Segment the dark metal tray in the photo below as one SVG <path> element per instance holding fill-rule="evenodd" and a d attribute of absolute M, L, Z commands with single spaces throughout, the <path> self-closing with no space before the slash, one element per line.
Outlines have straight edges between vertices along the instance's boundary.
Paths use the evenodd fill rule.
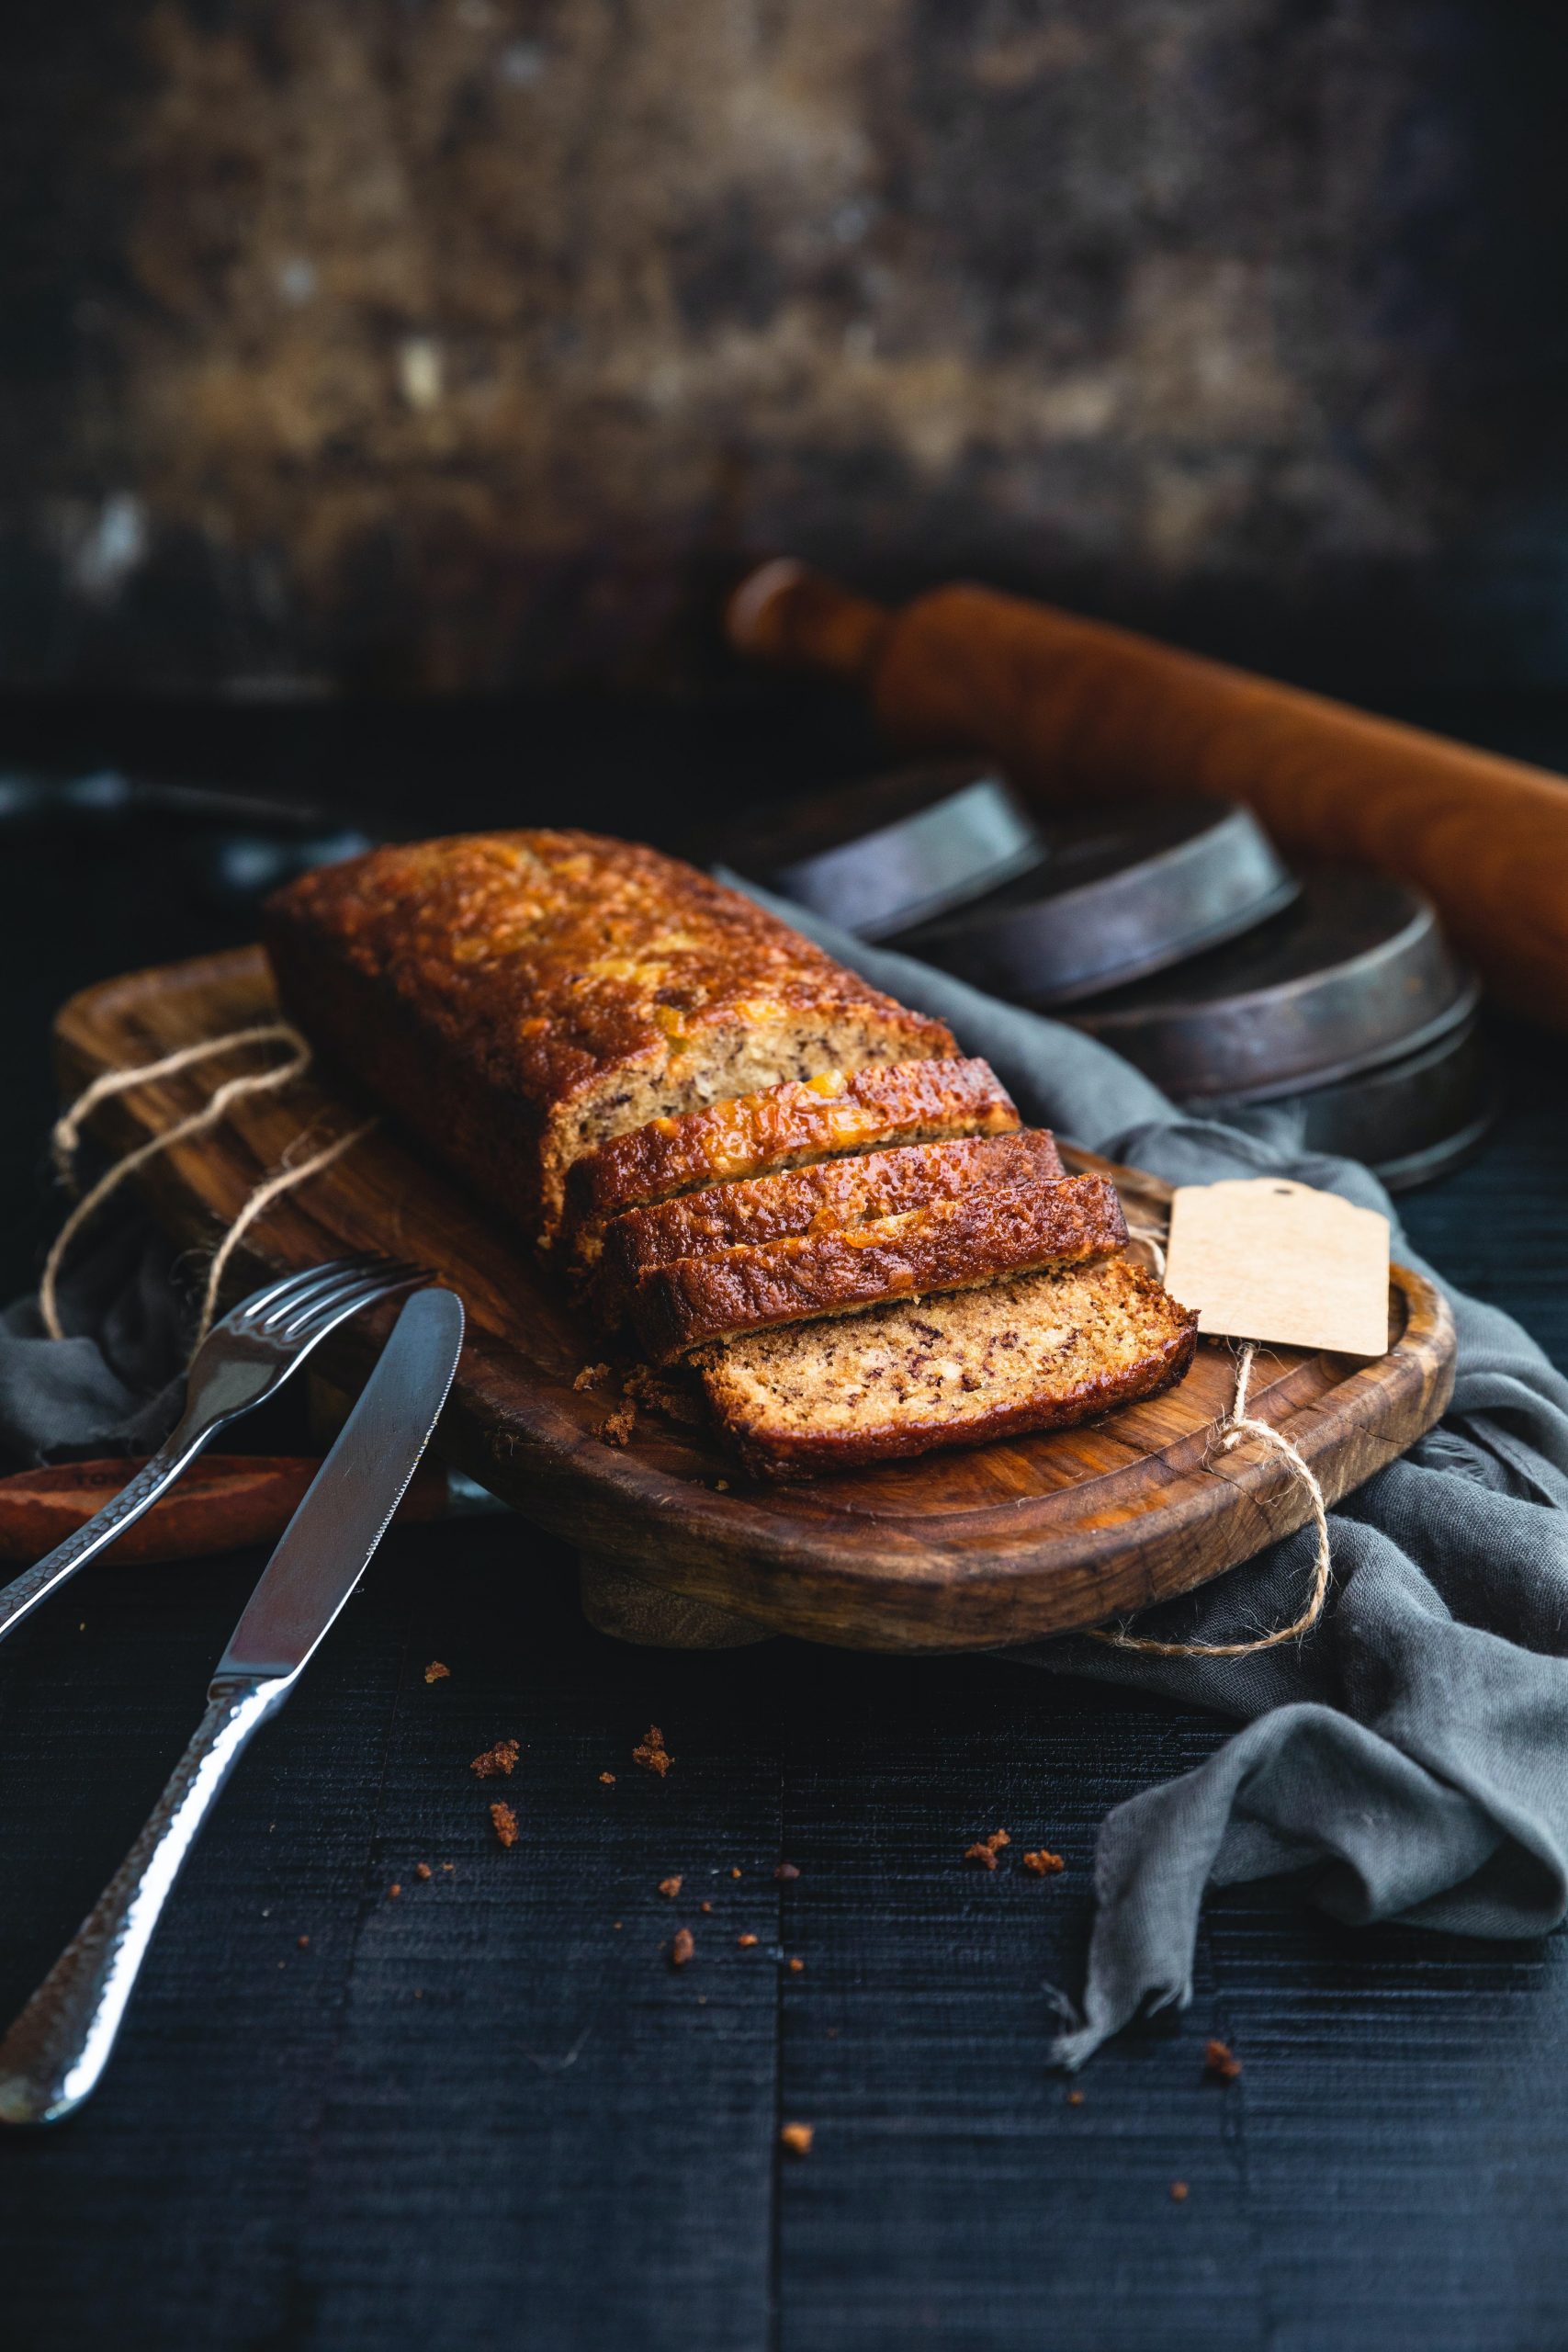
<path fill-rule="evenodd" d="M 1317 1088 L 1280 1098 L 1268 1106 L 1298 1116 L 1303 1148 L 1356 1159 L 1370 1166 L 1391 1191 L 1407 1190 L 1447 1173 L 1480 1144 L 1495 1118 L 1495 1098 L 1483 1064 L 1478 1024 L 1473 1016 L 1416 1052 Z M 1190 1106 L 1221 1117 L 1247 1106 L 1232 1099 L 1197 1098 Z"/>
<path fill-rule="evenodd" d="M 879 939 L 960 906 L 1040 865 L 1045 846 L 1031 817 L 1003 780 L 986 765 L 938 763 L 895 772 L 794 803 L 777 817 L 722 837 L 716 846 L 725 863 L 867 939 Z"/>
<path fill-rule="evenodd" d="M 1217 800 L 1162 800 L 1117 806 L 1046 823 L 1047 861 L 1043 868 L 899 938 L 898 944 L 998 993 L 1042 1009 L 1069 1003 L 1157 971 L 1248 930 L 1291 902 L 1297 886 L 1250 812 Z"/>
<path fill-rule="evenodd" d="M 1447 947 L 1428 902 L 1393 879 L 1359 871 L 1321 869 L 1305 877 L 1301 898 L 1265 926 L 1170 973 L 1076 1007 L 1068 1018 L 1131 1059 L 1176 1096 L 1241 1102 L 1261 1101 L 1335 1081 L 1431 1044 L 1461 1024 L 1474 1010 L 1477 985 Z"/>

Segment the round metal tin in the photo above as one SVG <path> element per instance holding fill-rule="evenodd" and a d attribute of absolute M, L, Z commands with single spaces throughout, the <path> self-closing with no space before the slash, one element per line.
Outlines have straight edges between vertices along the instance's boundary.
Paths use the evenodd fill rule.
<path fill-rule="evenodd" d="M 1003 779 L 988 767 L 942 763 L 902 770 L 793 804 L 777 818 L 728 837 L 721 846 L 727 863 L 866 939 L 881 939 L 964 904 L 1037 865 L 1045 851 L 1039 831 Z"/>
<path fill-rule="evenodd" d="M 1300 898 L 1265 926 L 1170 973 L 1075 1008 L 1068 1019 L 1121 1052 L 1176 1096 L 1253 1102 L 1328 1083 L 1420 1048 L 1457 1027 L 1475 1008 L 1477 985 L 1450 952 L 1426 899 L 1387 876 L 1323 868 L 1306 876 Z"/>
<path fill-rule="evenodd" d="M 1043 868 L 899 940 L 898 944 L 997 993 L 1042 1008 L 1070 1003 L 1146 976 L 1247 931 L 1290 902 L 1298 887 L 1249 810 L 1211 799 L 1123 803 L 1044 825 L 1048 859 Z"/>
<path fill-rule="evenodd" d="M 1405 1191 L 1446 1174 L 1478 1147 L 1493 1123 L 1497 1106 L 1483 1064 L 1477 1022 L 1472 1017 L 1419 1050 L 1331 1083 L 1277 1099 L 1269 1106 L 1296 1118 L 1303 1148 L 1352 1158 L 1369 1165 L 1391 1191 Z M 1220 1117 L 1246 1106 L 1236 1100 L 1195 1097 L 1189 1106 Z"/>

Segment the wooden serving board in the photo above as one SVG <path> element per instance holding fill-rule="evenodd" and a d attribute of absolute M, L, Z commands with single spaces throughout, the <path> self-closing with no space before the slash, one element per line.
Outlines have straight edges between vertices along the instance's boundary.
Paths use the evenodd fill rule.
<path fill-rule="evenodd" d="M 953 1650 L 1012 1643 L 1090 1625 L 1189 1589 L 1252 1555 L 1307 1516 L 1303 1492 L 1270 1448 L 1216 1453 L 1213 1428 L 1233 1393 L 1229 1350 L 1203 1342 L 1189 1379 L 1169 1394 L 1069 1431 L 939 1453 L 793 1487 L 750 1482 L 706 1434 L 643 1411 L 624 1448 L 595 1436 L 612 1399 L 574 1388 L 574 1376 L 604 1352 L 537 1269 L 527 1242 L 384 1127 L 251 1227 L 235 1287 L 355 1250 L 378 1249 L 437 1268 L 466 1301 L 469 1337 L 439 1441 L 449 1459 L 529 1519 L 576 1544 L 592 1560 L 600 1621 L 635 1634 L 637 1595 L 684 1597 L 686 1632 L 665 1609 L 656 1637 L 711 1644 L 776 1630 L 851 1647 Z M 1390 1353 L 1371 1363 L 1276 1349 L 1258 1357 L 1249 1408 L 1288 1433 L 1334 1500 L 1394 1457 L 1438 1418 L 1452 1387 L 1453 1325 L 1442 1297 L 1415 1273 L 1395 1268 L 1390 1294 Z M 66 1090 L 266 1019 L 274 1001 L 259 949 L 126 976 L 77 995 L 58 1016 L 57 1039 Z M 366 1115 L 367 1107 L 310 1075 L 280 1094 L 243 1100 L 222 1125 L 152 1159 L 137 1177 L 160 1220 L 180 1241 L 210 1248 L 264 1179 Z M 196 1110 L 222 1079 L 266 1063 L 253 1046 L 110 1098 L 93 1114 L 93 1128 L 111 1150 L 124 1150 Z M 355 1385 L 392 1317 L 389 1309 L 348 1327 L 325 1359 L 329 1377 Z M 1131 1212 L 1146 1223 L 1169 1196 L 1155 1179 L 1112 1170 Z"/>

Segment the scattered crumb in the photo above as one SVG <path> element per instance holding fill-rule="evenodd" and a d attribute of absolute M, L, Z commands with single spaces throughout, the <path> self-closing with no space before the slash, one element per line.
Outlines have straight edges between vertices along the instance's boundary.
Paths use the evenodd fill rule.
<path fill-rule="evenodd" d="M 742 1870 L 738 1866 L 731 1866 L 730 1876 L 732 1881 L 739 1881 L 742 1876 Z"/>
<path fill-rule="evenodd" d="M 601 1785 L 611 1786 L 615 1785 L 617 1777 L 614 1772 L 605 1770 L 598 1776 Z"/>
<path fill-rule="evenodd" d="M 503 1849 L 509 1849 L 517 1842 L 519 1832 L 516 1816 L 513 1809 L 505 1804 L 498 1802 L 490 1805 L 490 1814 L 497 1839 Z"/>
<path fill-rule="evenodd" d="M 519 1741 L 513 1738 L 500 1741 L 472 1759 L 470 1770 L 479 1779 L 511 1774 L 517 1763 L 520 1752 Z"/>
<path fill-rule="evenodd" d="M 1179 2180 L 1171 2182 L 1169 2193 L 1172 2201 L 1178 2203 L 1186 2202 L 1189 2193 L 1188 2185 L 1183 2181 Z"/>
<path fill-rule="evenodd" d="M 775 1867 L 773 1873 L 774 1880 L 781 1883 L 787 1883 L 798 1880 L 801 1874 L 798 1867 L 788 1861 L 780 1861 Z"/>
<path fill-rule="evenodd" d="M 455 1872 L 455 1866 L 450 1860 L 443 1863 L 442 1868 L 445 1872 Z"/>
<path fill-rule="evenodd" d="M 705 1915 L 711 1915 L 713 1906 L 711 1901 L 705 1899 L 700 1905 L 701 1912 Z"/>
<path fill-rule="evenodd" d="M 586 1365 L 580 1370 L 573 1381 L 573 1390 L 580 1392 L 592 1390 L 610 1376 L 611 1367 L 606 1362 Z"/>
<path fill-rule="evenodd" d="M 737 1940 L 738 1946 L 743 1949 L 754 1948 L 757 1944 L 759 1939 L 755 1934 L 750 1932 L 743 1932 L 738 1936 Z"/>
<path fill-rule="evenodd" d="M 691 1387 L 659 1374 L 646 1364 L 638 1364 L 627 1374 L 623 1383 L 624 1396 L 680 1423 L 700 1427 L 705 1418 L 700 1400 Z"/>
<path fill-rule="evenodd" d="M 1241 2063 L 1224 2041 L 1211 2038 L 1206 2044 L 1204 2068 L 1206 2076 L 1222 2084 L 1228 2084 L 1238 2078 L 1243 2070 Z"/>
<path fill-rule="evenodd" d="M 730 1482 L 726 1479 L 719 1479 L 715 1481 L 714 1491 L 720 1493 L 729 1492 L 730 1488 Z"/>
<path fill-rule="evenodd" d="M 671 1941 L 669 1952 L 670 1963 L 672 1968 L 682 1967 L 691 1961 L 694 1953 L 694 1939 L 690 1929 L 683 1927 L 677 1930 Z"/>
<path fill-rule="evenodd" d="M 423 1673 L 424 1682 L 428 1685 L 442 1679 L 450 1678 L 450 1670 L 443 1662 L 433 1660 L 426 1667 Z"/>
<path fill-rule="evenodd" d="M 660 1895 L 672 1900 L 679 1895 L 683 1882 L 681 1875 L 671 1875 L 660 1880 L 658 1884 L 658 1891 Z"/>
<path fill-rule="evenodd" d="M 389 1885 L 387 1892 L 388 1899 L 393 1899 L 400 1897 L 402 1891 L 400 1883 L 394 1882 Z"/>
<path fill-rule="evenodd" d="M 804 1972 L 805 1964 L 804 1960 L 797 1956 L 791 1956 L 786 1963 L 789 1973 L 798 1974 Z"/>
<path fill-rule="evenodd" d="M 431 1866 L 426 1862 L 421 1861 L 415 1865 L 415 1876 L 422 1881 L 429 1881 L 433 1875 Z"/>
<path fill-rule="evenodd" d="M 614 1447 L 626 1446 L 636 1427 L 637 1409 L 634 1402 L 627 1401 L 613 1409 L 592 1432 L 602 1443 Z"/>
<path fill-rule="evenodd" d="M 308 1934 L 301 1934 L 297 1939 L 297 1947 L 301 1950 L 308 1949 L 311 1940 Z"/>
<path fill-rule="evenodd" d="M 623 1920 L 617 1919 L 613 1922 L 613 1929 L 619 1932 L 623 1927 Z"/>
<path fill-rule="evenodd" d="M 632 1751 L 632 1760 L 644 1770 L 661 1778 L 669 1772 L 674 1758 L 665 1749 L 661 1729 L 655 1724 L 650 1724 L 643 1739 Z"/>
<path fill-rule="evenodd" d="M 1010 1845 L 1010 1837 L 1005 1829 L 998 1828 L 965 1850 L 964 1859 L 993 1871 L 998 1867 L 997 1857 L 999 1850 Z"/>
<path fill-rule="evenodd" d="M 782 2126 L 779 2136 L 781 2144 L 787 2153 L 795 2157 L 804 2157 L 810 2153 L 814 2137 L 814 2127 L 807 2123 L 794 2122 Z"/>
<path fill-rule="evenodd" d="M 1080 2107 L 1084 2102 L 1084 2094 L 1081 2089 L 1072 2089 L 1066 2095 L 1066 2104 L 1072 2107 Z"/>
<path fill-rule="evenodd" d="M 1065 1868 L 1064 1858 L 1060 1855 L 1043 1849 L 1025 1852 L 1022 1858 L 1024 1869 L 1032 1874 L 1042 1876 L 1060 1873 Z"/>

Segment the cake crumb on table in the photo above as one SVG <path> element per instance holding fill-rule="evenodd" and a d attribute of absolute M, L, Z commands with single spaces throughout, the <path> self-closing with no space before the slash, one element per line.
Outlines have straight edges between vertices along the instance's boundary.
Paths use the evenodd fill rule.
<path fill-rule="evenodd" d="M 683 1927 L 677 1930 L 671 1940 L 669 1951 L 670 1964 L 673 1968 L 682 1967 L 690 1962 L 694 1954 L 694 1939 L 690 1929 Z"/>
<path fill-rule="evenodd" d="M 798 1974 L 804 1972 L 805 1964 L 804 1960 L 797 1956 L 793 1956 L 788 1959 L 786 1965 L 790 1973 Z"/>
<path fill-rule="evenodd" d="M 758 1943 L 759 1939 L 756 1934 L 748 1931 L 739 1935 L 737 1939 L 738 1947 L 744 1949 L 754 1948 Z"/>
<path fill-rule="evenodd" d="M 1223 2040 L 1210 2039 L 1205 2045 L 1204 2073 L 1207 2077 L 1222 2084 L 1228 2084 L 1238 2078 L 1243 2070 L 1241 2063 Z"/>
<path fill-rule="evenodd" d="M 307 1934 L 301 1934 L 297 1939 L 297 1948 L 300 1950 L 308 1949 L 310 1942 L 310 1937 Z"/>
<path fill-rule="evenodd" d="M 964 1859 L 993 1871 L 998 1866 L 997 1857 L 999 1850 L 1010 1846 L 1011 1841 L 1009 1834 L 1004 1828 L 998 1828 L 965 1849 Z"/>
<path fill-rule="evenodd" d="M 483 1778 L 511 1774 L 517 1763 L 520 1752 L 519 1742 L 513 1738 L 502 1740 L 472 1759 L 470 1769 L 477 1777 Z"/>
<path fill-rule="evenodd" d="M 490 1813 L 496 1838 L 503 1849 L 509 1849 L 517 1842 L 519 1832 L 516 1815 L 509 1805 L 500 1801 L 490 1805 Z"/>
<path fill-rule="evenodd" d="M 795 2157 L 803 2157 L 810 2153 L 814 2137 L 814 2126 L 800 2122 L 791 2122 L 781 2126 L 779 2136 L 781 2144 L 787 2153 Z"/>
<path fill-rule="evenodd" d="M 635 1430 L 637 1408 L 635 1403 L 626 1400 L 612 1410 L 597 1427 L 593 1433 L 600 1442 L 610 1446 L 625 1446 Z"/>
<path fill-rule="evenodd" d="M 1178 2180 L 1171 2183 L 1169 2192 L 1172 2202 L 1180 2203 L 1187 2201 L 1189 2193 L 1188 2185 L 1183 2181 Z"/>
<path fill-rule="evenodd" d="M 711 1901 L 705 1899 L 700 1905 L 701 1912 L 705 1915 L 711 1915 L 713 1906 Z"/>
<path fill-rule="evenodd" d="M 1084 2092 L 1080 2089 L 1072 2089 L 1067 2092 L 1066 2103 L 1071 2107 L 1080 2107 L 1084 2102 Z"/>
<path fill-rule="evenodd" d="M 660 1895 L 672 1900 L 679 1895 L 683 1883 L 681 1875 L 673 1874 L 661 1879 L 658 1883 L 658 1891 Z"/>
<path fill-rule="evenodd" d="M 739 1881 L 742 1876 L 742 1871 L 739 1866 L 732 1866 L 729 1874 L 732 1881 Z"/>
<path fill-rule="evenodd" d="M 798 1880 L 801 1874 L 798 1867 L 788 1861 L 781 1861 L 775 1866 L 773 1876 L 776 1882 L 787 1883 Z"/>
<path fill-rule="evenodd" d="M 423 1679 L 428 1686 L 441 1679 L 450 1678 L 450 1669 L 443 1663 L 437 1660 L 432 1660 L 423 1670 Z"/>
<path fill-rule="evenodd" d="M 1065 1868 L 1064 1857 L 1042 1849 L 1025 1852 L 1022 1858 L 1024 1870 L 1035 1875 L 1044 1876 L 1061 1873 Z"/>
<path fill-rule="evenodd" d="M 601 1785 L 611 1786 L 615 1785 L 617 1776 L 613 1772 L 606 1770 L 601 1772 L 598 1777 Z"/>
<path fill-rule="evenodd" d="M 583 1366 L 575 1376 L 572 1384 L 574 1391 L 581 1392 L 592 1390 L 610 1375 L 611 1366 L 606 1363 L 598 1363 Z"/>
<path fill-rule="evenodd" d="M 431 1866 L 426 1862 L 421 1861 L 415 1865 L 415 1876 L 422 1881 L 429 1881 L 433 1875 Z"/>
<path fill-rule="evenodd" d="M 646 1770 L 662 1779 L 669 1771 L 674 1759 L 665 1748 L 662 1732 L 657 1724 L 650 1724 L 643 1739 L 632 1751 L 632 1761 Z"/>
<path fill-rule="evenodd" d="M 400 1883 L 393 1882 L 387 1887 L 387 1894 L 389 1899 L 394 1899 L 400 1897 L 402 1891 Z"/>

